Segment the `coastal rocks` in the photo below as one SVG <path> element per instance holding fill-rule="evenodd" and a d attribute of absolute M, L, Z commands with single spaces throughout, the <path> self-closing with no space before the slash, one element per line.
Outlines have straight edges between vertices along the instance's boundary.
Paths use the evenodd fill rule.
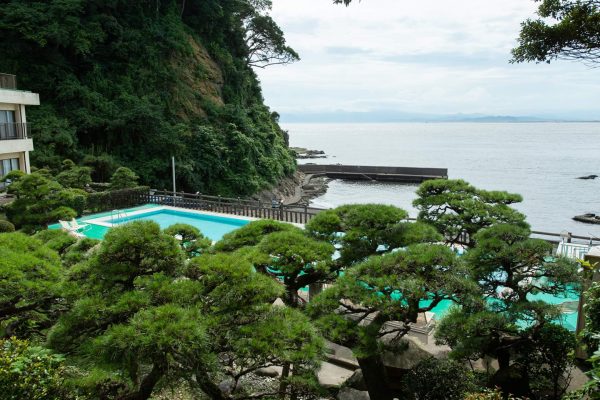
<path fill-rule="evenodd" d="M 600 216 L 593 213 L 588 213 L 586 214 L 580 215 L 573 217 L 573 220 L 580 222 L 592 224 L 600 224 Z"/>
<path fill-rule="evenodd" d="M 337 396 L 337 400 L 370 400 L 370 397 L 367 391 L 361 391 L 347 387 L 343 387 L 340 391 Z"/>
<path fill-rule="evenodd" d="M 585 180 L 593 180 L 599 177 L 597 176 L 599 175 L 590 175 L 586 176 L 579 177 L 576 179 Z"/>
<path fill-rule="evenodd" d="M 297 159 L 323 159 L 327 158 L 327 156 L 324 151 L 318 150 L 311 150 L 303 148 L 296 147 L 292 147 L 291 150 L 294 152 Z"/>

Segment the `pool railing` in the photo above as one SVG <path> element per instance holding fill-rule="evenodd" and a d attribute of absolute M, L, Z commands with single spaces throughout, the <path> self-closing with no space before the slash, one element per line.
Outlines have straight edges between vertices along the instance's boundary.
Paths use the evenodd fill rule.
<path fill-rule="evenodd" d="M 286 205 L 275 202 L 267 202 L 256 200 L 205 195 L 198 193 L 194 194 L 181 192 L 163 191 L 150 190 L 127 195 L 130 206 L 136 205 L 149 204 L 165 205 L 196 210 L 214 212 L 263 219 L 269 219 L 300 224 L 306 224 L 315 216 L 326 209 L 297 204 L 291 205 Z M 575 235 L 570 232 L 556 233 L 532 230 L 532 237 L 542 239 L 553 244 L 556 250 L 560 242 L 585 244 L 590 247 L 600 245 L 600 238 L 591 236 Z M 469 236 L 465 233 L 460 236 L 457 244 L 465 244 L 469 242 Z M 414 218 L 409 218 L 408 221 L 414 221 Z"/>

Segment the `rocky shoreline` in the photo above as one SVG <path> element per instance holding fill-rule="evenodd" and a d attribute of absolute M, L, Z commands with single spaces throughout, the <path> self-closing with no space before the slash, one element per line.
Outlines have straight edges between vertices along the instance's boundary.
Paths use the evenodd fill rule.
<path fill-rule="evenodd" d="M 253 199 L 269 203 L 274 200 L 281 202 L 285 205 L 309 206 L 311 200 L 326 193 L 330 179 L 326 177 L 309 174 L 305 174 L 297 170 L 293 176 L 284 178 L 275 187 L 265 190 L 253 196 Z M 323 150 L 313 150 L 297 147 L 292 147 L 291 149 L 295 154 L 297 159 L 323 159 L 328 157 Z"/>
<path fill-rule="evenodd" d="M 302 206 L 309 205 L 311 200 L 324 194 L 327 190 L 330 179 L 325 177 L 305 174 L 297 170 L 293 176 L 282 179 L 277 186 L 267 190 L 263 190 L 252 198 L 269 204 L 274 199 L 281 202 L 285 205 L 293 205 Z"/>

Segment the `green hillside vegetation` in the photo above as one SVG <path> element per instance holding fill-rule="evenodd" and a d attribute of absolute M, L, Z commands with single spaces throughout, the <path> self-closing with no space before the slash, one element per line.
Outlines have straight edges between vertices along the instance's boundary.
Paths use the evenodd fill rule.
<path fill-rule="evenodd" d="M 69 0 L 35 1 L 1 1 L 0 34 L 3 39 L 0 43 L 0 72 L 17 74 L 20 88 L 40 93 L 42 106 L 28 108 L 28 122 L 32 123 L 36 149 L 31 155 L 34 166 L 57 169 L 64 157 L 93 168 L 96 172 L 94 181 L 105 181 L 119 165 L 127 166 L 140 175 L 141 183 L 160 188 L 167 187 L 170 177 L 170 158 L 176 156 L 179 189 L 225 195 L 247 195 L 274 183 L 294 170 L 294 160 L 286 146 L 286 135 L 277 124 L 277 116 L 264 105 L 258 80 L 251 67 L 298 60 L 298 55 L 286 45 L 282 32 L 267 14 L 271 3 L 266 0 L 214 0 L 98 1 Z"/>

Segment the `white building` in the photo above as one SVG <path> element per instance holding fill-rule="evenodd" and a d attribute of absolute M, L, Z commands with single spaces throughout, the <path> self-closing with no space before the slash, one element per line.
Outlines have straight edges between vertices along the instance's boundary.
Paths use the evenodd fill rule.
<path fill-rule="evenodd" d="M 29 152 L 33 150 L 33 142 L 30 134 L 31 128 L 28 124 L 26 118 L 26 106 L 31 105 L 40 105 L 39 94 L 26 91 L 18 90 L 15 75 L 0 74 L 0 178 L 13 170 L 20 170 L 29 174 L 30 170 Z"/>

